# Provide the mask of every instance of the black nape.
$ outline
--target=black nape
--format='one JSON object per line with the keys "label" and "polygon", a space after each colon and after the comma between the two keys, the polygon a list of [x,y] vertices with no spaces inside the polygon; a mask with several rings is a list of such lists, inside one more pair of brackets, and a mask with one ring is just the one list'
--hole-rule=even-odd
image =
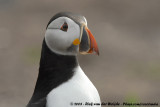
{"label": "black nape", "polygon": [[[42,106],[42,103],[46,102],[46,97],[50,91],[58,86],[63,83],[70,79],[73,76],[74,72],[73,70],[78,64],[76,56],[71,56],[59,55],[53,52],[48,48],[46,44],[45,39],[43,41],[41,55],[39,71],[39,73],[37,81],[33,95],[27,107],[31,107],[37,103],[41,103]],[[43,102],[42,100],[43,98]]]}

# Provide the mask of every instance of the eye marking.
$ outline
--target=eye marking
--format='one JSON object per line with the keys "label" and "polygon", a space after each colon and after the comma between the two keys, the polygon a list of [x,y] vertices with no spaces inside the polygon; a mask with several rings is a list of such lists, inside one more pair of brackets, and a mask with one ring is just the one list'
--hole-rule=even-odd
{"label": "eye marking", "polygon": [[68,25],[65,21],[64,23],[61,27],[60,29],[63,31],[67,32],[68,28]]}

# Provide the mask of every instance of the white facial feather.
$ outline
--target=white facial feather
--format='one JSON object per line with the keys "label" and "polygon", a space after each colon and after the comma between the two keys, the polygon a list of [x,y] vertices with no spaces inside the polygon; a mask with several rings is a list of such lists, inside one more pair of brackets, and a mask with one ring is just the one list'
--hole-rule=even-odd
{"label": "white facial feather", "polygon": [[[78,50],[78,45],[75,51],[69,51],[67,50],[72,44],[75,39],[80,38],[80,28],[78,24],[76,23],[71,19],[67,17],[60,17],[54,20],[54,21],[50,23],[46,31],[45,35],[45,39],[46,43],[50,50],[58,54],[65,55],[76,55]],[[68,24],[68,29],[67,31],[63,31],[60,29],[61,27],[65,22]]]}

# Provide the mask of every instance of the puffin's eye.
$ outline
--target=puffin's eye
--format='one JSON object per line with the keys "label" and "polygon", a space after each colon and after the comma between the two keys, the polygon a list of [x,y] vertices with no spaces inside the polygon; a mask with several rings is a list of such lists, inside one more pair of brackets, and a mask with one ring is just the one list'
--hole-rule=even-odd
{"label": "puffin's eye", "polygon": [[68,28],[68,24],[65,22],[61,27],[60,29],[63,31],[66,31],[67,33]]}

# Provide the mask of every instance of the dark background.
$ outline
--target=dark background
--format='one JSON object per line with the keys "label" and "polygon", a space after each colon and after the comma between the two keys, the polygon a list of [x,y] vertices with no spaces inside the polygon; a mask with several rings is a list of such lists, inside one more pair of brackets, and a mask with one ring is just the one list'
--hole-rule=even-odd
{"label": "dark background", "polygon": [[87,18],[88,26],[95,37],[99,46],[100,56],[90,55],[79,55],[79,61],[82,68],[86,74],[94,84],[98,90],[101,97],[102,102],[115,101],[121,102],[125,101],[134,102],[160,102],[160,0],[82,0],[56,0],[0,0],[0,107],[24,107],[28,102],[33,92],[38,73],[41,45],[44,37],[46,25],[52,16],[58,12],[67,11],[78,13],[83,15]]}

